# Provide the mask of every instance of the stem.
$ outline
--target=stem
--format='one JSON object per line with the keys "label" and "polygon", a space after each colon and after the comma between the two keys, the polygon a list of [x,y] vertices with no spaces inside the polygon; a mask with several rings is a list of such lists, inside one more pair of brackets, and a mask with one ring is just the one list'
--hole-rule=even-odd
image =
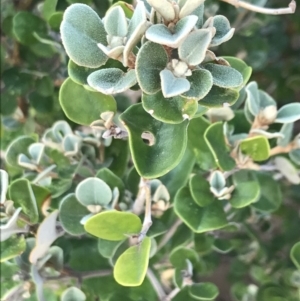
{"label": "stem", "polygon": [[165,301],[171,301],[180,291],[181,290],[177,287],[169,293],[164,300]]}
{"label": "stem", "polygon": [[112,271],[110,270],[102,270],[94,271],[82,272],[78,272],[70,270],[71,271],[68,270],[67,274],[64,275],[47,277],[44,279],[47,281],[66,280],[77,279],[80,281],[86,279],[94,278],[98,277],[102,277],[107,276],[112,274]]}
{"label": "stem", "polygon": [[290,3],[288,7],[282,8],[273,9],[269,8],[260,7],[243,1],[235,0],[220,0],[222,1],[230,4],[238,8],[239,7],[241,7],[249,10],[252,11],[265,14],[276,15],[288,14],[292,14],[295,12],[296,8],[296,2],[293,0]]}
{"label": "stem", "polygon": [[86,158],[86,155],[83,155],[80,159],[80,161],[79,161],[77,166],[72,176],[73,180],[74,178],[78,172],[84,162]]}
{"label": "stem", "polygon": [[293,142],[289,144],[283,147],[284,146],[277,146],[271,149],[270,152],[270,156],[272,156],[282,153],[288,153],[292,150],[295,149],[294,144]]}
{"label": "stem", "polygon": [[52,165],[41,171],[40,172],[37,176],[32,182],[32,183],[36,184],[40,181],[47,176],[50,176],[56,178],[59,176],[55,173],[52,173],[52,170],[57,167],[56,166],[54,163],[53,165]]}
{"label": "stem", "polygon": [[147,272],[147,276],[153,287],[156,292],[159,299],[160,300],[165,300],[166,296],[166,294],[163,288],[153,272],[151,268],[148,268]]}
{"label": "stem", "polygon": [[143,180],[144,184],[143,188],[145,197],[145,212],[143,224],[142,229],[139,235],[138,241],[139,243],[143,240],[152,224],[151,211],[151,193],[150,189],[149,182],[145,180]]}
{"label": "stem", "polygon": [[133,205],[133,207],[132,212],[137,215],[141,214],[143,210],[145,201],[145,191],[144,187],[145,185],[145,181],[142,177],[140,180],[139,187],[139,189],[136,200],[135,201]]}
{"label": "stem", "polygon": [[157,252],[165,246],[165,245],[175,233],[179,225],[183,223],[182,222],[180,219],[177,219],[173,225],[171,227],[165,234],[161,240],[157,247]]}

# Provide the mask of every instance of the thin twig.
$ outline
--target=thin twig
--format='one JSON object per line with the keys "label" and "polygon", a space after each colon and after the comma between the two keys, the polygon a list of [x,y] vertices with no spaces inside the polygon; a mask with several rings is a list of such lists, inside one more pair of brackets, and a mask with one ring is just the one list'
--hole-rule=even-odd
{"label": "thin twig", "polygon": [[134,201],[132,212],[137,215],[141,214],[143,212],[145,200],[145,192],[144,185],[145,187],[145,182],[143,178],[141,178],[140,181],[139,185],[139,189],[135,202]]}
{"label": "thin twig", "polygon": [[165,234],[161,240],[157,247],[157,253],[161,248],[165,247],[164,246],[170,239],[175,233],[179,225],[183,223],[182,222],[180,219],[177,219],[176,221],[171,227]]}
{"label": "thin twig", "polygon": [[163,301],[171,301],[180,291],[181,290],[177,287],[169,293],[165,298]]}
{"label": "thin twig", "polygon": [[293,0],[290,3],[288,7],[282,8],[274,8],[276,9],[260,7],[243,1],[235,0],[220,0],[222,1],[230,4],[238,8],[239,7],[241,7],[249,10],[252,11],[264,14],[277,15],[288,14],[292,14],[295,12],[296,8],[296,2]]}
{"label": "thin twig", "polygon": [[158,296],[159,300],[165,300],[166,296],[166,294],[163,288],[160,283],[151,269],[152,268],[148,268],[147,272],[147,276],[152,285]]}
{"label": "thin twig", "polygon": [[141,232],[140,232],[138,241],[140,242],[143,240],[152,224],[151,211],[151,194],[149,182],[150,181],[144,180],[143,181],[144,184],[142,188],[145,192],[144,191],[145,201],[145,211],[143,224]]}
{"label": "thin twig", "polygon": [[46,277],[45,280],[46,281],[69,280],[74,279],[78,279],[82,280],[87,279],[101,277],[107,276],[112,274],[112,271],[110,270],[95,270],[97,271],[79,272],[73,271],[63,275],[57,276]]}

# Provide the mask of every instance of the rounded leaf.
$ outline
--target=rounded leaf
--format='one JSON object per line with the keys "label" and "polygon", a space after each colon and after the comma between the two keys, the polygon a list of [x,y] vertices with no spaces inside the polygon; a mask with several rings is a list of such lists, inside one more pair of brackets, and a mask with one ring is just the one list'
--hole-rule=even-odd
{"label": "rounded leaf", "polygon": [[63,198],[63,199],[60,204],[59,211],[59,219],[62,225],[62,226],[66,232],[72,235],[81,235],[85,233],[84,227],[83,226],[80,222],[84,216],[88,215],[90,212],[86,207],[79,203],[75,196],[75,194],[70,194]]}
{"label": "rounded leaf", "polygon": [[297,268],[300,270],[300,242],[296,243],[292,248],[290,254],[291,259]]}
{"label": "rounded leaf", "polygon": [[188,82],[189,81],[190,85],[190,89],[182,94],[183,97],[196,99],[197,100],[201,99],[208,94],[213,84],[213,80],[212,76],[210,72],[204,69],[194,69],[191,76],[187,77]]}
{"label": "rounded leaf", "polygon": [[86,296],[85,295],[81,290],[76,287],[70,287],[64,291],[61,296],[61,301],[84,301],[86,300]]}
{"label": "rounded leaf", "polygon": [[268,159],[270,155],[270,146],[267,138],[263,136],[254,136],[256,137],[251,137],[241,141],[240,146],[241,151],[245,154],[249,156],[255,161],[263,161]]}
{"label": "rounded leaf", "polygon": [[77,84],[68,77],[62,85],[60,89],[59,97],[60,103],[66,115],[73,121],[83,125],[90,125],[93,121],[98,120],[103,112],[109,111],[116,112],[116,104],[115,100],[112,96],[104,95],[98,92],[89,91],[82,86]]}
{"label": "rounded leaf", "polygon": [[198,107],[197,101],[193,99],[188,100],[180,96],[177,96],[168,98],[164,98],[161,91],[160,91],[155,94],[150,95],[143,93],[142,100],[143,106],[146,111],[151,114],[154,118],[158,120],[166,123],[170,123],[174,124],[183,122],[186,119],[191,119],[196,112]]}
{"label": "rounded leaf", "polygon": [[121,69],[113,68],[105,69],[96,71],[90,74],[87,79],[89,85],[94,89],[105,94],[112,94],[124,92],[137,83],[135,70],[133,69],[125,73]]}
{"label": "rounded leaf", "polygon": [[230,65],[233,68],[241,73],[243,78],[243,85],[245,85],[248,81],[249,80],[252,73],[252,67],[248,66],[243,60],[233,57],[224,56],[223,59],[225,59]]}
{"label": "rounded leaf", "polygon": [[29,46],[38,42],[34,34],[35,33],[42,36],[47,34],[47,27],[45,21],[33,14],[29,12],[24,11],[20,11],[14,16],[13,21],[13,30],[14,34],[19,42],[22,44]]}
{"label": "rounded leaf", "polygon": [[243,82],[243,78],[240,72],[228,66],[221,65],[209,63],[204,65],[205,69],[206,69],[212,74],[213,80],[213,84],[220,87],[227,88],[236,88],[242,85]]}
{"label": "rounded leaf", "polygon": [[101,43],[106,44],[106,34],[103,23],[95,11],[87,5],[77,3],[70,6],[66,9],[60,29],[61,29],[61,36],[63,44],[69,57],[78,65],[93,68],[99,67],[105,63],[108,58],[99,48],[96,44]]}
{"label": "rounded leaf", "polygon": [[192,284],[189,288],[189,292],[192,297],[197,300],[215,300],[219,293],[218,287],[214,284],[209,282],[202,282],[204,283],[200,283]]}
{"label": "rounded leaf", "polygon": [[137,56],[136,64],[136,68],[137,80],[143,92],[149,94],[153,94],[157,92],[161,89],[160,73],[166,66],[168,62],[168,56],[165,50],[161,45],[151,42],[146,42],[140,49]]}
{"label": "rounded leaf", "polygon": [[151,244],[151,240],[149,237],[145,237],[141,244],[129,248],[117,259],[114,269],[114,277],[116,281],[120,284],[124,286],[128,286],[132,287],[141,285],[145,277],[147,271],[149,259]]}
{"label": "rounded leaf", "polygon": [[194,175],[190,178],[189,185],[191,195],[194,201],[201,207],[206,206],[214,202],[215,199],[213,195],[210,190],[210,185],[209,183],[203,176],[199,175]]}
{"label": "rounded leaf", "polygon": [[[185,121],[179,124],[166,124],[154,119],[147,113],[146,113],[141,104],[136,104],[127,109],[124,113],[120,115],[120,118],[129,133],[129,143],[134,163],[137,170],[140,175],[146,178],[155,178],[164,175],[176,166],[180,161],[184,154],[187,141],[187,129],[188,121]],[[149,138],[148,143],[145,143],[143,133],[150,137]]]}
{"label": "rounded leaf", "polygon": [[199,64],[204,60],[206,52],[211,41],[212,37],[212,33],[211,29],[200,29],[190,33],[179,47],[178,51],[179,57],[180,59],[184,61],[189,65],[195,66]]}
{"label": "rounded leaf", "polygon": [[122,212],[112,210],[114,211],[107,211],[99,213],[88,219],[84,226],[85,230],[89,233],[99,238],[115,241],[123,240],[124,239],[131,235],[135,235],[140,233],[142,226],[140,218],[136,215],[132,213],[128,212]]}
{"label": "rounded leaf", "polygon": [[178,215],[191,230],[197,233],[201,233],[218,229],[225,227],[227,225],[227,221],[226,216],[223,210],[222,203],[217,201],[205,207],[201,207],[196,204],[193,199],[190,192],[188,187],[182,187],[177,193],[175,197],[174,206],[175,213]]}
{"label": "rounded leaf", "polygon": [[237,208],[242,208],[250,204],[255,202],[259,199],[260,195],[260,186],[256,178],[252,172],[247,170],[240,170],[233,175],[233,183],[235,188],[229,201],[232,207]]}
{"label": "rounded leaf", "polygon": [[203,98],[199,101],[199,104],[203,106],[210,107],[222,107],[224,104],[229,105],[233,105],[236,101],[238,99],[239,93],[234,89],[219,87],[215,85],[213,85],[208,94]]}
{"label": "rounded leaf", "polygon": [[19,236],[15,235],[4,241],[1,241],[0,261],[1,263],[9,260],[20,255],[25,251],[26,247],[26,242],[23,235],[21,236]]}
{"label": "rounded leaf", "polygon": [[18,179],[11,183],[9,190],[10,199],[14,201],[15,206],[20,207],[21,207],[23,211],[29,218],[31,223],[37,223],[38,221],[39,216],[36,199],[33,192],[32,187],[30,183],[27,179]]}
{"label": "rounded leaf", "polygon": [[222,122],[216,122],[218,123],[214,123],[207,128],[204,135],[205,140],[207,143],[212,153],[216,163],[222,170],[232,170],[235,166],[235,161],[230,155],[227,149],[227,147],[223,130],[223,126]]}
{"label": "rounded leaf", "polygon": [[273,212],[277,210],[280,206],[282,202],[282,195],[280,187],[278,184],[278,182],[273,179],[272,176],[266,173],[256,173],[256,176],[259,182],[261,193],[260,192],[260,197],[258,201],[252,204],[253,207],[263,212]]}
{"label": "rounded leaf", "polygon": [[28,148],[31,144],[36,142],[34,138],[29,136],[21,136],[16,139],[12,141],[12,142],[8,147],[6,153],[6,162],[12,166],[15,167],[19,168],[18,162],[18,158],[21,153],[22,153],[29,156],[28,149]]}
{"label": "rounded leaf", "polygon": [[85,206],[94,205],[106,206],[112,199],[112,192],[109,186],[102,180],[98,178],[87,178],[78,184],[75,191],[76,197],[81,204]]}
{"label": "rounded leaf", "polygon": [[298,103],[291,103],[286,105],[285,105],[278,110],[277,115],[275,122],[280,123],[291,123],[296,121],[300,119],[300,104]]}

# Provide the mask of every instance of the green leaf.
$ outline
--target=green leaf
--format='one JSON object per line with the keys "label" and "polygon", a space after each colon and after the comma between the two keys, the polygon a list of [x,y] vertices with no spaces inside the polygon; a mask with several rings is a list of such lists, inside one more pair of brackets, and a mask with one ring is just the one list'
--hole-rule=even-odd
{"label": "green leaf", "polygon": [[161,84],[163,96],[166,98],[170,98],[176,96],[177,96],[189,90],[190,86],[189,82],[186,78],[176,77],[170,70],[166,69],[165,69],[160,72],[160,74]]}
{"label": "green leaf", "polygon": [[44,19],[49,20],[51,16],[55,13],[58,0],[45,0],[43,4],[42,10],[42,14],[44,18]]}
{"label": "green leaf", "polygon": [[246,170],[241,170],[233,174],[233,183],[235,188],[229,201],[232,207],[237,208],[242,208],[250,204],[255,202],[259,199],[260,195],[260,188],[259,184],[254,175],[252,171]]}
{"label": "green leaf", "polygon": [[194,234],[194,241],[195,249],[201,256],[210,252],[214,243],[214,237],[209,235],[203,234]]}
{"label": "green leaf", "polygon": [[208,71],[204,69],[197,69],[193,70],[192,75],[187,77],[188,82],[189,81],[190,85],[190,89],[186,92],[182,94],[183,97],[196,99],[197,100],[201,99],[207,95],[212,87],[213,83],[213,79],[211,73]]}
{"label": "green leaf", "polygon": [[[229,40],[233,36],[235,29],[230,27],[230,24],[228,20],[225,16],[221,15],[217,15],[213,17],[212,18],[212,25],[216,28],[216,32],[214,36],[210,45],[211,47],[213,46],[217,46]],[[204,28],[206,24],[211,22],[211,21],[209,18],[203,26]]]}
{"label": "green leaf", "polygon": [[228,88],[236,88],[242,85],[243,83],[243,78],[240,72],[239,72],[233,68],[227,66],[209,63],[204,65],[205,69],[207,69],[212,74],[213,80],[213,84],[219,87]]}
{"label": "green leaf", "polygon": [[28,99],[30,104],[37,112],[42,113],[48,113],[52,111],[53,103],[53,97],[51,96],[42,96],[35,91],[33,91],[33,92],[29,94]]}
{"label": "green leaf", "polygon": [[[180,161],[184,154],[187,141],[187,135],[186,133],[188,122],[187,120],[179,124],[166,124],[152,118],[149,114],[145,112],[141,104],[136,104],[127,109],[124,113],[120,115],[120,119],[129,132],[129,143],[134,163],[137,170],[140,175],[146,178],[155,178],[164,175],[176,166]],[[149,144],[144,143],[142,133],[150,135]]]}
{"label": "green leaf", "polygon": [[292,123],[300,119],[300,104],[298,103],[290,103],[285,105],[278,110],[277,115],[275,122],[280,123]]}
{"label": "green leaf", "polygon": [[146,236],[140,245],[133,246],[126,250],[118,259],[115,265],[114,270],[114,277],[116,281],[120,284],[124,286],[137,286],[141,285],[145,277],[148,265],[151,243],[151,239]]}
{"label": "green leaf", "polygon": [[100,254],[105,258],[112,258],[120,245],[123,243],[123,240],[119,241],[112,241],[103,239],[99,239],[98,242],[98,249]]}
{"label": "green leaf", "polygon": [[2,93],[1,104],[1,115],[6,116],[12,115],[14,113],[18,106],[17,99],[16,95],[13,94],[8,91],[4,91],[6,92]]}
{"label": "green leaf", "polygon": [[191,149],[187,147],[184,156],[176,167],[168,173],[159,179],[162,181],[162,182],[167,188],[172,200],[179,187],[185,186],[188,180],[188,178],[190,174],[191,173],[195,163],[195,158],[194,154]]}
{"label": "green leaf", "polygon": [[210,190],[210,185],[209,183],[203,176],[199,175],[194,175],[190,178],[189,185],[190,191],[193,199],[199,206],[203,207],[208,205],[214,202],[216,200]]}
{"label": "green leaf", "polygon": [[28,148],[31,144],[36,142],[36,141],[33,137],[29,136],[21,136],[16,139],[12,141],[12,142],[8,147],[6,153],[6,162],[10,165],[14,167],[21,168],[18,164],[18,158],[21,153],[25,154],[25,155],[29,156],[28,149]]}
{"label": "green leaf", "polygon": [[209,205],[205,207],[201,207],[196,204],[193,199],[190,192],[188,187],[179,189],[175,197],[174,206],[175,213],[178,215],[191,230],[197,233],[201,233],[218,229],[225,227],[227,224],[226,216],[223,210],[222,204],[220,201],[216,201]]}
{"label": "green leaf", "polygon": [[61,23],[63,19],[63,12],[56,12],[52,14],[48,20],[48,23],[53,30],[58,31],[59,31]]}
{"label": "green leaf", "polygon": [[111,144],[108,148],[105,148],[105,158],[113,161],[112,162],[109,166],[109,169],[117,175],[117,176],[122,177],[124,174],[127,168],[127,164],[129,159],[129,150],[128,141],[124,140],[114,139]]}
{"label": "green leaf", "polygon": [[94,89],[105,94],[112,94],[124,92],[137,83],[135,70],[132,69],[126,73],[119,69],[115,68],[111,68],[107,69],[104,69],[96,71],[90,74],[87,79],[89,85]]}
{"label": "green leaf", "polygon": [[252,207],[264,212],[273,212],[277,210],[280,206],[282,202],[282,195],[280,187],[278,184],[278,182],[273,179],[271,175],[264,173],[256,173],[257,178],[259,182],[261,192],[259,200],[255,203],[252,204]]}
{"label": "green leaf", "polygon": [[233,105],[236,101],[238,99],[239,93],[235,89],[225,88],[220,87],[213,85],[212,87],[206,96],[200,100],[199,99],[199,104],[203,106],[210,107],[220,107],[224,105],[225,104]]}
{"label": "green leaf", "polygon": [[170,263],[176,268],[181,268],[179,269],[183,270],[185,269],[187,264],[186,260],[189,260],[192,264],[196,264],[199,260],[199,257],[196,251],[195,250],[180,246],[172,250],[171,254],[169,256]]}
{"label": "green leaf", "polygon": [[107,11],[104,21],[104,26],[107,34],[112,37],[116,36],[117,37],[124,37],[127,35],[128,27],[127,21],[123,9],[119,6],[115,6],[113,7]]}
{"label": "green leaf", "polygon": [[85,125],[90,125],[93,121],[98,120],[103,112],[109,111],[116,112],[116,102],[112,96],[104,95],[98,92],[94,92],[86,90],[83,86],[77,84],[69,78],[65,80],[60,90],[59,97],[60,103],[64,111],[68,118],[75,122]]}
{"label": "green leaf", "polygon": [[45,36],[47,33],[47,28],[46,24],[43,20],[29,12],[24,11],[20,11],[14,16],[13,21],[13,32],[17,39],[20,43],[25,45],[30,46],[33,44],[37,43],[37,39],[33,36],[34,32],[41,36]]}
{"label": "green leaf", "polygon": [[290,257],[293,262],[298,269],[300,270],[300,242],[299,242],[295,244],[292,248],[290,252]]}
{"label": "green leaf", "polygon": [[102,21],[93,9],[86,5],[82,4],[74,4],[66,9],[60,29],[61,29],[61,36],[63,44],[69,57],[78,65],[93,68],[99,67],[105,63],[108,57],[101,51],[97,45],[99,43],[106,44],[106,33]]}
{"label": "green leaf", "polygon": [[181,45],[180,45],[178,50],[179,58],[187,63],[188,65],[195,66],[199,64],[204,60],[205,56],[205,54],[211,41],[212,37],[212,33],[211,29],[201,29],[193,31],[185,38],[185,39]]}
{"label": "green leaf", "polygon": [[123,181],[116,175],[110,170],[107,168],[102,168],[97,172],[96,177],[102,180],[110,187],[111,191],[116,187],[119,189],[120,195],[120,199],[122,199],[122,196],[124,192],[125,188]]}
{"label": "green leaf", "polygon": [[9,191],[10,199],[14,201],[16,207],[21,207],[23,211],[29,218],[31,223],[33,223],[33,224],[38,222],[39,218],[38,210],[36,201],[30,182],[26,179],[18,179],[11,183],[9,187]]}
{"label": "green leaf", "polygon": [[161,91],[154,94],[150,95],[143,93],[142,98],[142,102],[144,109],[156,119],[163,122],[175,124],[183,122],[186,119],[191,119],[196,112],[198,106],[197,101],[192,99],[188,100],[180,96],[177,96],[168,98],[164,98]]}
{"label": "green leaf", "polygon": [[84,301],[86,300],[86,296],[81,290],[76,287],[70,287],[64,291],[61,296],[61,301]]}
{"label": "green leaf", "polygon": [[251,76],[252,72],[252,67],[248,66],[244,61],[235,57],[231,57],[225,56],[223,58],[229,63],[231,67],[235,69],[241,73],[243,78],[243,87],[248,82]]}
{"label": "green leaf", "polygon": [[263,136],[254,136],[256,137],[251,137],[241,141],[240,146],[241,151],[245,154],[249,156],[255,161],[263,161],[268,159],[270,155],[270,148],[269,143],[267,138]]}
{"label": "green leaf", "polygon": [[133,213],[116,211],[107,211],[99,213],[88,219],[84,226],[85,230],[89,233],[100,238],[108,240],[117,241],[122,240],[126,238],[131,235],[139,234],[141,230],[142,226],[141,221],[138,216],[134,215]]}
{"label": "green leaf", "polygon": [[168,62],[168,56],[165,50],[161,45],[148,41],[141,47],[138,53],[136,63],[136,69],[137,79],[140,86],[143,91],[148,94],[153,94],[157,92],[161,89],[160,74],[161,70],[165,68]]}
{"label": "green leaf", "polygon": [[212,153],[216,163],[223,171],[232,170],[235,166],[235,161],[230,155],[227,150],[227,146],[225,142],[225,139],[223,131],[223,126],[222,122],[218,122],[211,125],[207,128],[205,132],[204,137]]}
{"label": "green leaf", "polygon": [[172,31],[164,24],[156,24],[151,26],[146,32],[146,38],[151,41],[155,43],[168,46],[168,47],[177,48],[185,37],[186,37],[196,24],[197,20],[196,16],[191,15],[183,18],[177,22],[175,26]]}
{"label": "green leaf", "polygon": [[86,207],[79,203],[77,199],[76,198],[74,193],[70,194],[69,194],[63,198],[60,204],[59,211],[59,219],[62,225],[62,226],[66,232],[72,235],[81,235],[85,233],[84,227],[83,226],[80,222],[84,216],[88,215],[90,212]]}
{"label": "green leaf", "polygon": [[112,192],[109,186],[102,180],[98,178],[94,178],[90,177],[92,178],[87,178],[78,184],[75,191],[76,197],[81,204],[85,206],[94,205],[106,206],[112,199]]}
{"label": "green leaf", "polygon": [[219,295],[219,291],[217,286],[215,284],[208,282],[202,282],[204,283],[200,283],[192,284],[189,288],[189,292],[192,297],[197,300],[215,300],[215,298]]}
{"label": "green leaf", "polygon": [[195,156],[197,164],[204,170],[208,170],[212,169],[216,167],[216,163],[212,153],[204,138],[205,131],[209,126],[210,124],[207,119],[202,117],[198,117],[191,120],[188,127],[188,146],[193,152]]}
{"label": "green leaf", "polygon": [[87,85],[87,78],[90,74],[94,72],[99,69],[90,68],[78,65],[70,59],[68,63],[68,73],[71,80],[78,84],[83,85]]}
{"label": "green leaf", "polygon": [[24,252],[26,248],[26,242],[23,235],[21,236],[20,236],[15,235],[10,237],[10,238],[6,240],[1,242],[0,263],[4,262],[17,256],[18,256]]}

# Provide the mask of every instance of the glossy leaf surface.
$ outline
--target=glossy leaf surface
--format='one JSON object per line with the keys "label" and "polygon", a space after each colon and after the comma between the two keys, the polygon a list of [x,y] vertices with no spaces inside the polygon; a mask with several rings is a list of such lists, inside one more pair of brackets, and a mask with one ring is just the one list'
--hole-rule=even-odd
{"label": "glossy leaf surface", "polygon": [[[137,104],[132,106],[123,113],[120,118],[124,125],[128,130],[130,147],[136,169],[140,175],[146,178],[154,178],[164,175],[177,165],[183,156],[186,147],[187,137],[186,131],[188,122],[187,120],[179,124],[166,124],[152,118],[149,114],[145,112],[141,104]],[[144,133],[151,133],[153,136],[153,141],[149,141],[149,145],[143,141],[142,134]]]}

